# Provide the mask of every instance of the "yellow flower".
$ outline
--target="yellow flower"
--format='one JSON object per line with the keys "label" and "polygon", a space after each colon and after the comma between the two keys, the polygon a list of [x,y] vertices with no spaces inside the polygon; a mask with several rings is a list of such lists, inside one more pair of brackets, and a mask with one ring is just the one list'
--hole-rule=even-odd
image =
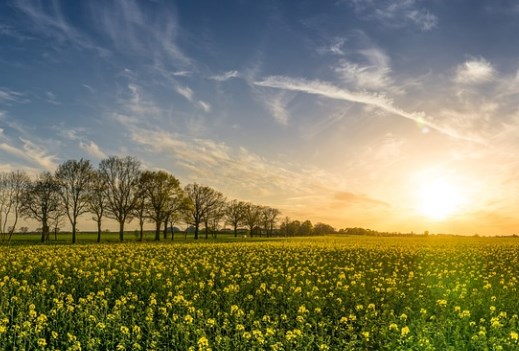
{"label": "yellow flower", "polygon": [[401,335],[405,337],[406,336],[410,333],[410,330],[408,326],[403,326],[405,327],[402,327],[401,331]]}
{"label": "yellow flower", "polygon": [[47,343],[46,339],[42,338],[39,338],[37,342],[38,346],[43,347],[44,347],[48,344]]}
{"label": "yellow flower", "polygon": [[511,331],[510,334],[510,338],[515,341],[517,341],[519,338],[519,334],[517,332],[513,331]]}

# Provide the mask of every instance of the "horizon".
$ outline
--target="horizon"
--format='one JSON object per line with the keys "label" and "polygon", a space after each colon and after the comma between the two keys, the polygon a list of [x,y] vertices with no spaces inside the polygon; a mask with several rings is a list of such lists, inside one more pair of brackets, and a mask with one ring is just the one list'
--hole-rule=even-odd
{"label": "horizon", "polygon": [[[228,197],[277,208],[290,219],[327,223],[336,228],[368,228],[382,232],[449,233],[461,235],[513,235],[519,224],[519,139],[519,49],[511,40],[519,30],[519,6],[512,1],[494,3],[408,0],[402,1],[343,0],[326,2],[198,2],[140,1],[79,3],[62,1],[19,1],[3,1],[0,6],[0,163],[3,171],[23,170],[33,175],[45,170],[53,172],[58,165],[69,159],[90,159],[94,165],[110,155],[135,156],[145,169],[170,171],[184,185],[195,182],[215,188]],[[91,228],[86,215],[79,227]]]}

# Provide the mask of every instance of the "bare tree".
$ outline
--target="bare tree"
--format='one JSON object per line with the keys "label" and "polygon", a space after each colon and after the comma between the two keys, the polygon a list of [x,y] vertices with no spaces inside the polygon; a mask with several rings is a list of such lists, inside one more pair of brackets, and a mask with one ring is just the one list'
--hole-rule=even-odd
{"label": "bare tree", "polygon": [[134,218],[135,217],[136,217],[139,223],[139,241],[143,241],[144,229],[144,224],[147,218],[147,209],[148,203],[141,189],[137,194],[137,199],[135,207],[133,211]]}
{"label": "bare tree", "polygon": [[87,207],[89,212],[93,215],[92,219],[96,221],[97,227],[97,242],[101,242],[102,226],[102,220],[107,204],[106,197],[107,187],[105,182],[98,171],[94,171],[93,174],[92,181],[88,190],[88,202]]}
{"label": "bare tree", "polygon": [[263,223],[263,227],[267,236],[268,237],[272,235],[276,220],[280,213],[281,212],[277,209],[269,207],[266,206],[261,209],[261,219]]}
{"label": "bare tree", "polygon": [[[23,171],[15,171],[7,173],[0,173],[0,233],[3,242],[8,235],[8,241],[10,241],[17,225],[20,214],[22,195],[30,183],[29,177]],[[6,228],[8,222],[11,224]]]}
{"label": "bare tree", "polygon": [[38,179],[33,182],[31,182],[22,196],[22,203],[21,212],[25,217],[34,219],[38,221],[42,224],[41,228],[42,232],[41,241],[44,242],[49,236],[49,222],[54,212],[59,210],[60,203],[59,186],[52,175],[48,172],[44,172],[39,175]]}
{"label": "bare tree", "polygon": [[233,226],[234,236],[237,238],[238,228],[243,221],[244,217],[244,212],[246,203],[238,200],[233,200],[226,205],[225,212],[226,222]]}
{"label": "bare tree", "polygon": [[99,171],[103,180],[106,184],[106,196],[107,204],[106,208],[109,216],[118,221],[119,225],[119,237],[120,241],[124,241],[124,226],[126,221],[132,218],[132,214],[138,199],[137,195],[138,189],[138,185],[140,174],[140,162],[134,158],[128,156],[124,158],[120,158],[116,156],[113,156],[100,162]]}
{"label": "bare tree", "polygon": [[221,201],[219,201],[209,213],[208,217],[209,219],[208,223],[210,228],[211,234],[213,238],[216,238],[216,234],[217,232],[220,228],[220,224],[224,218],[225,217],[226,203],[225,198],[222,197]]}
{"label": "bare tree", "polygon": [[76,243],[76,234],[77,218],[82,214],[88,211],[89,195],[89,187],[93,178],[93,169],[89,160],[80,159],[79,161],[75,160],[69,160],[58,166],[54,177],[59,185],[59,191],[64,209],[72,228],[72,243]]}
{"label": "bare tree", "polygon": [[248,227],[250,234],[252,238],[254,234],[254,228],[259,225],[261,217],[261,206],[255,205],[250,203],[246,203],[244,207],[244,215],[243,219],[244,223]]}
{"label": "bare tree", "polygon": [[64,207],[65,206],[58,206],[55,211],[52,211],[49,215],[49,233],[46,239],[47,240],[49,239],[50,231],[51,230],[53,231],[54,235],[54,240],[58,241],[57,240],[57,234],[60,230],[64,223],[64,218],[66,215],[66,211]]}
{"label": "bare tree", "polygon": [[184,188],[188,206],[184,211],[187,224],[188,223],[194,225],[195,229],[194,239],[198,240],[199,228],[200,224],[209,212],[223,199],[223,195],[219,192],[209,187],[200,185],[196,183],[189,184]]}
{"label": "bare tree", "polygon": [[164,171],[144,171],[141,176],[141,183],[143,190],[143,194],[147,201],[148,205],[146,209],[148,217],[155,222],[155,240],[160,240],[160,231],[162,223],[166,223],[166,228],[170,218],[181,201],[181,193],[180,182],[172,175]]}

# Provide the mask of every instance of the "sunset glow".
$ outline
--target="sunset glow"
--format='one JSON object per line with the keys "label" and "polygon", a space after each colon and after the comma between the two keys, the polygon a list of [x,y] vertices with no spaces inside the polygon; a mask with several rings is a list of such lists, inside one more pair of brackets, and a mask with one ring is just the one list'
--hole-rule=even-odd
{"label": "sunset glow", "polygon": [[463,200],[459,190],[452,184],[445,180],[433,180],[423,185],[420,193],[421,197],[420,212],[424,215],[434,220],[444,220],[455,213],[459,210]]}
{"label": "sunset glow", "polygon": [[[170,171],[183,184],[195,182],[215,188],[230,198],[275,207],[292,219],[329,223],[337,228],[364,227],[381,231],[503,235],[515,234],[519,228],[519,46],[513,44],[519,30],[519,7],[512,2],[388,0],[304,1],[114,1],[29,1],[9,0],[0,2],[0,166],[4,171],[23,170],[34,176],[43,170],[53,172],[59,164],[71,159],[87,158],[95,165],[110,155],[133,156],[143,161],[143,169]],[[85,216],[80,218],[82,229],[94,229]],[[435,167],[435,174],[415,176]]]}

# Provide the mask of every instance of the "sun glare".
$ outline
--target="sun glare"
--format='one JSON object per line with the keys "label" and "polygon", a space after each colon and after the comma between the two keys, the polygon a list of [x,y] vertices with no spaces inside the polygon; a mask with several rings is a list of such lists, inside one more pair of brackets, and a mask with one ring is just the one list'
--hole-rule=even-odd
{"label": "sun glare", "polygon": [[422,185],[420,196],[421,197],[420,212],[427,217],[434,220],[445,220],[457,211],[458,211],[462,203],[462,197],[459,188],[457,187],[446,179],[437,179],[433,180],[429,180]]}

